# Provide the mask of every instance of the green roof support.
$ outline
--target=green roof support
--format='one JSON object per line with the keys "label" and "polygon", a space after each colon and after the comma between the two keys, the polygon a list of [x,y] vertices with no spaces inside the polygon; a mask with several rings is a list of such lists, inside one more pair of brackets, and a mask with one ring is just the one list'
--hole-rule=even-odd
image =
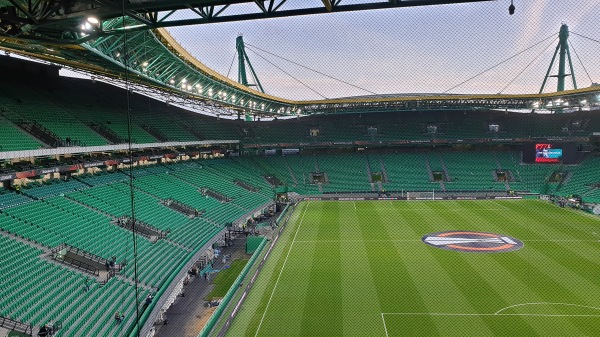
{"label": "green roof support", "polygon": [[[558,81],[557,86],[557,92],[565,91],[565,77],[570,76],[572,77],[574,89],[577,89],[577,85],[575,79],[574,70],[572,64],[568,42],[569,32],[567,24],[562,24],[559,34],[559,41],[550,64],[539,92],[541,94],[543,91],[547,81],[548,77],[557,77]],[[559,55],[558,75],[549,75],[550,72],[554,64],[557,54]],[[565,73],[566,63],[566,56],[568,56],[569,65],[571,73],[567,74]]]}
{"label": "green roof support", "polygon": [[[236,38],[236,46],[238,57],[238,82],[243,85],[249,87],[255,86],[259,88],[261,92],[265,93],[265,92],[251,63],[245,50],[245,44],[241,35]],[[256,82],[256,84],[252,84],[248,82],[247,78],[246,69],[246,62],[252,74],[252,75]]]}

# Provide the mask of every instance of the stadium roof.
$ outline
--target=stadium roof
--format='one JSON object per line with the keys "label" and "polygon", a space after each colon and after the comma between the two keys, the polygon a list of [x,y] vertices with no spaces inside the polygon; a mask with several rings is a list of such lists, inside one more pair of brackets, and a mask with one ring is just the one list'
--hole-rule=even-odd
{"label": "stadium roof", "polygon": [[[293,116],[311,114],[440,109],[488,109],[533,110],[538,109],[561,110],[576,107],[584,108],[598,103],[600,86],[558,93],[523,95],[383,95],[304,101],[295,101],[262,93],[242,85],[210,69],[191,55],[164,29],[158,27],[195,24],[343,11],[467,2],[472,1],[432,0],[392,1],[379,2],[369,0],[346,3],[342,1],[302,2],[301,7],[294,7],[285,0],[261,2],[220,0],[207,2],[201,8],[186,1],[130,1],[123,9],[120,3],[107,0],[98,0],[90,2],[34,0],[26,5],[22,0],[0,0],[0,49],[89,72],[94,75],[140,84],[150,89],[166,93],[175,104],[212,107],[226,114],[271,115]],[[179,11],[193,11],[198,19],[170,20],[172,14]],[[238,8],[229,15],[232,6]],[[256,7],[247,5],[252,2]]]}
{"label": "stadium roof", "polygon": [[[39,41],[52,41],[62,43],[78,43],[101,36],[120,34],[124,31],[148,30],[164,27],[180,26],[235,21],[352,11],[460,3],[479,2],[492,0],[311,0],[307,1],[277,0],[256,1],[252,0],[205,0],[200,2],[187,0],[131,0],[125,1],[111,0],[0,0],[0,29],[1,35]],[[111,20],[124,18],[131,19],[132,24],[118,26],[112,25]]]}

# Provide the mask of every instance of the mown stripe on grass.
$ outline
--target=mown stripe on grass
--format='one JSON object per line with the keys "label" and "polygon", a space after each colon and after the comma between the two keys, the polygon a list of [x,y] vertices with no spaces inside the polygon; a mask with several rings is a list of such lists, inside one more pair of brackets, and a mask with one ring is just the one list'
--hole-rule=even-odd
{"label": "mown stripe on grass", "polygon": [[[249,295],[245,307],[253,307],[252,311],[242,310],[240,316],[250,312],[251,316],[244,332],[244,336],[250,337],[255,335],[268,303],[272,291],[285,260],[287,253],[291,247],[295,231],[300,224],[301,216],[309,206],[309,202],[299,204],[294,212],[287,227],[284,231],[278,243],[264,267],[258,280],[253,290]],[[237,326],[243,325],[245,323],[240,321],[244,318],[248,318],[242,316],[235,319],[229,335],[236,331]]]}
{"label": "mown stripe on grass", "polygon": [[[467,254],[461,255],[472,265],[472,269],[481,276],[482,281],[494,288],[496,292],[501,298],[496,299],[496,304],[517,302],[529,298],[531,302],[544,301],[551,301],[554,299],[548,297],[549,293],[543,290],[549,287],[553,290],[552,294],[561,294],[572,300],[578,301],[577,295],[571,291],[567,285],[562,282],[560,278],[554,277],[562,271],[566,272],[561,264],[552,263],[542,255],[530,248],[526,253],[519,252],[492,254]],[[480,214],[471,214],[467,211],[455,212],[454,217],[460,219],[481,224],[486,231],[495,231],[500,223],[507,220],[501,216],[485,218]],[[577,327],[570,324],[568,318],[564,318],[563,327],[568,331],[577,331]],[[531,320],[527,320],[540,333],[544,331],[544,327]],[[569,275],[571,280],[585,281],[574,275]],[[499,321],[484,317],[488,322],[496,323]],[[524,324],[518,324],[520,330],[524,329]],[[486,312],[482,307],[476,312]],[[559,273],[547,273],[548,269]],[[536,279],[531,279],[531,275],[537,275]],[[544,274],[548,277],[538,277]],[[537,267],[544,265],[543,269]],[[520,318],[521,322],[526,319]]]}
{"label": "mown stripe on grass", "polygon": [[[422,295],[416,285],[414,280],[407,269],[406,263],[393,244],[384,244],[369,242],[365,242],[364,247],[367,253],[367,259],[372,279],[377,290],[380,312],[395,311],[404,304],[409,304],[413,311],[427,311],[427,307],[423,301]],[[399,214],[395,211],[389,212],[394,208],[385,208],[383,217],[381,208],[374,204],[375,212],[357,213],[361,226],[360,226],[363,239],[371,239],[375,236],[387,239],[391,239],[384,221],[384,217],[395,217]],[[439,334],[433,320],[428,317],[423,317],[422,322],[419,326],[406,326],[408,335],[419,334],[425,336],[433,336]]]}
{"label": "mown stripe on grass", "polygon": [[[444,311],[461,313],[470,312],[479,313],[489,309],[489,301],[500,297],[497,292],[470,264],[466,259],[467,253],[448,251],[433,248],[421,243],[420,248],[412,247],[407,253],[412,249],[414,256],[418,250],[422,265],[413,267],[413,278],[418,281],[417,286],[424,299],[428,304],[428,312]],[[431,215],[436,213],[432,208],[439,208],[439,204],[427,203],[433,210],[427,213],[427,220],[421,211],[404,210],[400,215],[418,222],[420,231],[424,226],[426,231],[436,231],[440,229],[435,225],[426,225],[436,217]],[[471,325],[477,325],[481,335],[492,335],[495,328],[485,317],[476,316],[471,318]],[[443,319],[432,316],[442,336],[448,332]]]}
{"label": "mown stripe on grass", "polygon": [[357,217],[358,212],[373,212],[374,204],[367,202],[356,202],[357,208],[353,207],[352,203],[339,203],[343,206],[340,216],[341,229],[340,234],[342,239],[354,237],[355,241],[339,241],[342,254],[342,286],[343,336],[386,336],[379,315],[379,296],[368,260],[367,251],[361,239],[361,224]]}
{"label": "mown stripe on grass", "polygon": [[[549,295],[542,290],[545,284],[552,286],[559,291],[570,293],[569,289],[560,282],[543,278],[531,279],[532,274],[538,276],[544,273],[531,260],[531,252],[518,251],[509,253],[487,254],[464,254],[463,256],[471,265],[473,271],[478,273],[483,282],[493,288],[499,297],[490,299],[487,303],[492,306],[493,311],[506,303],[510,305],[526,301],[531,302],[547,300]],[[459,218],[464,217],[466,221],[474,221],[482,225],[484,230],[493,232],[502,229],[498,224],[503,222],[503,218],[495,217],[484,217],[480,214],[470,214],[464,211],[454,215]],[[545,327],[537,321],[518,316],[513,327],[517,327],[521,334],[528,335],[526,331],[532,335],[543,334]],[[495,325],[495,330],[498,334],[506,332],[506,327],[502,327],[498,320],[487,316],[483,318],[490,324]],[[577,328],[568,324],[568,319],[565,319],[563,326],[575,332]],[[477,311],[482,313],[491,311],[482,308]],[[544,284],[536,284],[543,279]],[[486,303],[484,296],[481,302]]]}
{"label": "mown stripe on grass", "polygon": [[248,261],[248,259],[242,259],[233,261],[228,269],[221,270],[213,280],[212,282],[215,286],[207,296],[207,300],[215,298],[220,298],[224,297],[231,287],[233,283],[239,275]]}
{"label": "mown stripe on grass", "polygon": [[[331,244],[316,244],[313,254],[312,265],[309,271],[308,285],[304,307],[300,314],[302,322],[299,335],[304,336],[332,336],[339,335],[343,328],[341,297],[341,264],[340,243]],[[340,240],[340,225],[339,221],[340,209],[340,203],[321,203],[320,216],[318,223],[318,237]]]}

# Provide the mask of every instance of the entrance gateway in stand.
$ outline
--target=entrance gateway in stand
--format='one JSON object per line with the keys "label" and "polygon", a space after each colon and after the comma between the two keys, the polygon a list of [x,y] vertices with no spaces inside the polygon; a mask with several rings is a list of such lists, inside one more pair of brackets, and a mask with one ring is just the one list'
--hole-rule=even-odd
{"label": "entrance gateway in stand", "polygon": [[422,237],[422,241],[428,245],[438,248],[466,252],[489,253],[508,252],[518,250],[524,246],[523,242],[515,238],[509,236],[498,234],[485,232],[465,231],[447,231],[428,234]]}

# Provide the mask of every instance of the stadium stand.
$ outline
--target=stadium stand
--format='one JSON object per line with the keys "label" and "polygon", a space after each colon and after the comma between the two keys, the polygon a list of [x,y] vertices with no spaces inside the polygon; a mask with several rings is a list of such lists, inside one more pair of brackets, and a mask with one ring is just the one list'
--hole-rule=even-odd
{"label": "stadium stand", "polygon": [[[595,131],[600,131],[600,115],[589,111],[579,111],[566,114],[545,115],[490,111],[443,111],[352,114],[340,118],[334,115],[324,115],[282,119],[265,122],[247,122],[243,120],[232,120],[230,116],[214,117],[197,114],[135,93],[130,96],[130,110],[132,115],[131,136],[134,143],[150,143],[167,140],[186,141],[213,139],[238,139],[248,148],[266,146],[276,144],[314,146],[325,146],[355,142],[432,142],[483,139],[510,142],[516,139],[529,139],[537,137],[586,137]],[[68,78],[49,78],[42,83],[34,76],[25,74],[19,79],[9,84],[0,82],[0,128],[6,132],[0,133],[1,151],[38,148],[42,146],[87,145],[99,145],[123,142],[129,136],[126,121],[126,99],[121,90],[104,83]],[[498,131],[492,131],[489,125],[497,125]]]}
{"label": "stadium stand", "polygon": [[[573,164],[533,164],[523,162],[522,144],[538,141],[534,137],[549,138],[588,137],[593,131],[600,131],[600,115],[586,111],[548,115],[487,111],[445,111],[382,113],[313,116],[257,122],[199,115],[137,94],[131,94],[128,109],[122,90],[104,83],[64,78],[49,78],[45,81],[35,81],[35,76],[25,74],[12,83],[0,82],[0,152],[68,146],[117,144],[125,142],[130,131],[133,143],[206,140],[240,140],[242,144],[224,148],[185,151],[194,160],[180,161],[175,149],[150,165],[141,164],[131,170],[124,164],[105,163],[125,153],[91,154],[86,160],[101,162],[98,168],[76,166],[83,161],[60,158],[26,159],[23,164],[4,162],[1,173],[13,173],[52,165],[77,164],[69,173],[34,174],[11,178],[16,185],[5,184],[0,190],[0,259],[1,280],[0,315],[29,324],[37,325],[59,320],[64,324],[57,336],[114,336],[130,329],[135,318],[136,300],[133,290],[136,273],[131,263],[137,255],[138,300],[167,287],[170,279],[195,251],[210,244],[234,222],[242,220],[274,199],[278,187],[304,195],[347,193],[378,195],[403,193],[407,191],[440,192],[502,192],[513,190],[526,194],[580,195],[584,201],[600,202],[599,157],[592,154]],[[53,251],[66,245],[104,261],[115,260],[119,270],[112,275],[110,269],[96,275],[53,259]],[[130,231],[132,203],[138,225],[158,235]],[[196,160],[214,156],[222,150],[232,154],[227,158]],[[302,154],[281,156],[283,148],[296,149]],[[116,311],[123,312],[125,321],[117,323],[113,317]],[[89,290],[83,291],[83,285],[89,277],[94,278]],[[127,110],[131,111],[132,125],[127,125]],[[136,239],[137,253],[133,251],[132,236]],[[495,141],[499,146],[477,145]],[[506,177],[505,182],[498,179],[498,171]],[[461,143],[471,139],[468,147]]]}
{"label": "stadium stand", "polygon": [[11,123],[0,115],[0,151],[12,151],[19,150],[36,149],[40,148],[44,145],[28,134]]}
{"label": "stadium stand", "polygon": [[388,180],[383,185],[387,191],[402,191],[413,190],[417,191],[428,190],[441,190],[440,184],[431,181],[427,168],[423,153],[402,152],[393,154],[385,153],[381,153],[379,156],[387,172]]}
{"label": "stadium stand", "polygon": [[495,164],[490,153],[480,152],[452,152],[440,154],[448,168],[449,176],[449,181],[446,185],[446,190],[475,190],[506,191],[507,189],[504,183],[494,179],[495,171]]}

